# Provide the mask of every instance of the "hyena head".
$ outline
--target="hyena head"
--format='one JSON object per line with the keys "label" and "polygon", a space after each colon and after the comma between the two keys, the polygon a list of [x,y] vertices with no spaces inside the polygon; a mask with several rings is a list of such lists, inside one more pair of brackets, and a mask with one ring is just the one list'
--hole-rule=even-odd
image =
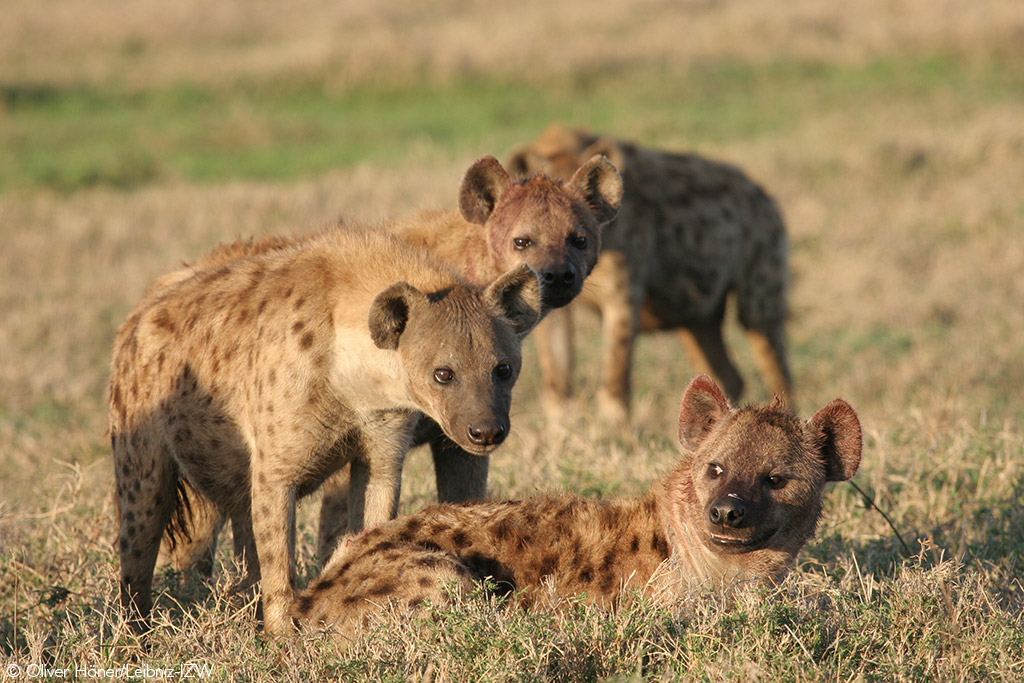
{"label": "hyena head", "polygon": [[622,174],[625,170],[626,160],[621,148],[615,141],[608,138],[600,138],[586,131],[568,128],[558,123],[553,123],[544,130],[535,141],[510,153],[506,166],[513,177],[523,177],[538,173],[543,173],[553,178],[566,181],[587,161],[595,155],[605,156]]}
{"label": "hyena head", "polygon": [[539,174],[513,181],[494,157],[485,157],[468,168],[460,188],[459,197],[460,212],[467,221],[480,225],[486,230],[489,260],[496,271],[503,272],[520,263],[527,263],[539,274],[543,285],[543,306],[547,309],[565,306],[581,291],[583,282],[597,263],[601,241],[601,226],[617,216],[622,194],[622,182],[617,170],[608,160],[595,155],[562,182]]}
{"label": "hyena head", "polygon": [[426,294],[404,282],[395,283],[376,296],[369,311],[369,326],[374,343],[380,348],[394,350],[398,353],[408,393],[419,409],[438,423],[449,438],[468,452],[484,456],[497,447],[508,436],[511,391],[521,369],[521,344],[523,337],[539,322],[541,307],[541,286],[537,275],[528,265],[522,264],[504,274],[482,291],[460,284],[438,292]]}
{"label": "hyena head", "polygon": [[854,476],[861,458],[861,427],[853,408],[840,398],[832,401],[804,422],[791,415],[778,398],[766,407],[731,409],[721,390],[707,374],[693,379],[683,397],[679,420],[678,442],[689,452],[672,487],[672,524],[688,529],[687,537],[700,539],[705,547],[737,567],[762,576],[782,577],[791,565],[796,554],[813,534],[821,512],[824,484],[829,481],[844,481]]}

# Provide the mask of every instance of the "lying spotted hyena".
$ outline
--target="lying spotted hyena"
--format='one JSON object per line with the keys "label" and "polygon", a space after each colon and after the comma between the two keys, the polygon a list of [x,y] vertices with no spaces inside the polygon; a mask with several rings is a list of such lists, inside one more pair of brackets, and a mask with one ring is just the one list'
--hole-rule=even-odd
{"label": "lying spotted hyena", "polygon": [[825,482],[849,479],[857,470],[861,454],[861,429],[855,411],[840,398],[831,402],[804,423],[792,416],[778,399],[766,407],[733,409],[709,375],[695,377],[683,396],[677,436],[686,453],[677,468],[639,499],[589,500],[565,496],[532,498],[523,501],[460,506],[440,505],[364,532],[337,550],[319,578],[294,602],[294,617],[351,634],[368,614],[389,601],[410,606],[445,599],[444,584],[454,581],[463,592],[487,576],[504,592],[515,591],[525,604],[537,599],[541,585],[549,582],[556,595],[574,596],[585,592],[588,600],[611,604],[628,588],[662,599],[680,595],[698,583],[726,584],[749,577],[776,583],[786,575],[800,549],[812,535],[820,517]]}
{"label": "lying spotted hyena", "polygon": [[120,515],[121,601],[139,628],[148,614],[154,564],[164,532],[185,526],[187,500],[209,500],[232,523],[236,553],[245,559],[250,580],[260,578],[266,631],[278,633],[291,627],[287,615],[294,593],[294,513],[296,499],[310,493],[342,465],[351,464],[350,530],[380,524],[396,514],[402,462],[421,414],[428,414],[459,447],[478,456],[488,453],[508,434],[511,390],[520,370],[521,340],[540,316],[540,282],[529,266],[519,265],[482,290],[468,284],[446,265],[386,233],[354,230],[334,231],[203,270],[151,292],[117,332],[113,354],[109,417]]}
{"label": "lying spotted hyena", "polygon": [[[718,377],[730,399],[739,399],[744,382],[727,354],[721,331],[727,294],[735,292],[739,320],[745,328],[767,389],[783,397],[792,389],[787,361],[784,322],[787,312],[788,251],[786,230],[775,202],[737,168],[692,154],[672,154],[553,125],[529,146],[512,153],[508,168],[521,175],[541,170],[557,177],[571,175],[582,161],[597,153],[607,156],[621,171],[625,194],[617,219],[604,229],[602,260],[578,300],[601,313],[604,339],[599,405],[604,416],[621,422],[628,416],[631,360],[636,332],[676,328],[695,364]],[[572,335],[569,311],[560,311],[536,330],[547,407],[556,412],[571,393]]]}
{"label": "lying spotted hyena", "polygon": [[[618,171],[601,155],[589,159],[565,181],[551,179],[541,174],[514,182],[494,157],[484,157],[468,169],[459,188],[459,211],[427,211],[410,220],[392,222],[380,227],[417,248],[424,249],[454,267],[469,283],[483,287],[517,264],[526,263],[536,270],[542,281],[542,307],[544,311],[563,306],[576,296],[596,264],[600,250],[602,225],[614,218],[620,204],[622,187]],[[424,419],[414,435],[414,445],[430,443],[436,471],[438,497],[441,502],[480,500],[485,496],[490,456],[467,452],[445,434],[432,419]],[[153,293],[206,269],[217,268],[243,257],[290,248],[303,242],[304,238],[271,237],[219,246],[193,265],[161,277],[150,289]],[[327,558],[338,535],[347,527],[348,476],[344,470],[325,483],[318,546],[319,557]],[[177,544],[170,559],[179,568],[197,566],[208,572],[211,567],[211,551],[220,519],[197,501],[191,530],[195,542]]]}

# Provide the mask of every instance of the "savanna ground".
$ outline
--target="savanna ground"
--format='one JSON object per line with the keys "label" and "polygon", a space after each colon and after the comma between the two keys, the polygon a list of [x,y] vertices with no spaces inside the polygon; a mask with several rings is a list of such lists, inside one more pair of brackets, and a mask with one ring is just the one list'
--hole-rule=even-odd
{"label": "savanna ground", "polygon": [[[1010,0],[869,0],[857,3],[640,1],[525,3],[311,0],[272,2],[6,0],[0,10],[0,661],[8,677],[35,663],[53,668],[207,665],[218,680],[565,681],[619,680],[1020,680],[1024,675],[1024,402],[1024,4]],[[847,483],[831,488],[821,529],[780,591],[739,591],[728,602],[710,594],[671,608],[639,604],[611,614],[579,604],[560,612],[521,613],[471,597],[421,623],[387,619],[341,655],[317,635],[265,641],[248,607],[224,598],[231,571],[221,569],[213,586],[187,574],[159,578],[155,630],[143,649],[125,633],[116,609],[117,563],[105,405],[107,367],[113,332],[153,278],[224,239],[311,229],[341,216],[372,221],[425,207],[452,206],[463,168],[485,152],[501,156],[555,118],[667,148],[694,150],[738,163],[779,198],[790,226],[794,278],[790,332],[799,408],[805,415],[838,395],[858,408],[867,439],[857,483],[890,517],[904,539]],[[530,363],[518,387],[512,438],[493,458],[491,489],[500,498],[554,488],[601,496],[637,493],[674,463],[674,420],[681,392],[694,371],[673,335],[644,337],[637,356],[635,416],[631,429],[611,432],[592,419],[596,325],[583,324],[580,398],[565,425],[546,425],[537,400],[538,374]],[[433,498],[429,458],[415,451],[408,460],[401,509],[418,510]],[[303,505],[300,531],[303,577],[311,575],[314,501]],[[728,329],[754,401],[764,399],[740,330]]]}

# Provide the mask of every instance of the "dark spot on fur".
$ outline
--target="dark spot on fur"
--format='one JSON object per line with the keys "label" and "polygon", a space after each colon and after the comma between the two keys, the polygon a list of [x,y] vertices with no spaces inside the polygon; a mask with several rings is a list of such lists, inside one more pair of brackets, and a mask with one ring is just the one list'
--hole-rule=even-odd
{"label": "dark spot on fur", "polygon": [[388,541],[382,541],[370,549],[368,552],[373,553],[380,553],[387,550],[391,550],[396,548],[396,544],[392,542]]}
{"label": "dark spot on fur", "polygon": [[260,303],[257,308],[257,315],[261,315],[265,310],[268,303],[268,299],[263,299]]}
{"label": "dark spot on fur", "polygon": [[284,298],[287,299],[291,297],[294,291],[294,287],[289,287],[285,294],[284,293]]}
{"label": "dark spot on fur", "polygon": [[294,305],[294,308],[296,311],[300,309],[304,304],[306,300],[305,297],[299,297],[296,301]]}
{"label": "dark spot on fur", "polygon": [[582,583],[586,584],[590,583],[593,579],[593,574],[592,569],[589,565],[580,569],[578,576],[578,580]]}
{"label": "dark spot on fur", "polygon": [[379,596],[393,593],[397,587],[397,583],[390,581],[378,585],[370,591],[370,595]]}
{"label": "dark spot on fur", "polygon": [[604,556],[601,567],[601,572],[609,571],[614,564],[616,558],[615,554],[613,550],[608,550]]}
{"label": "dark spot on fur", "polygon": [[429,587],[433,584],[433,580],[427,576],[421,576],[418,581],[418,585],[423,588]]}
{"label": "dark spot on fur", "polygon": [[443,559],[437,556],[431,555],[426,555],[417,558],[413,563],[418,566],[426,568],[435,568],[444,563]]}
{"label": "dark spot on fur", "polygon": [[306,332],[302,337],[300,341],[300,347],[304,350],[308,350],[312,345],[314,340],[314,336],[312,332]]}
{"label": "dark spot on fur", "polygon": [[543,576],[554,573],[558,563],[558,556],[555,554],[546,555],[541,562],[539,571],[541,576]]}
{"label": "dark spot on fur", "polygon": [[304,329],[305,325],[303,321],[298,321],[293,324],[291,329],[293,333],[297,334]]}
{"label": "dark spot on fur", "polygon": [[174,334],[176,327],[169,313],[166,308],[160,308],[155,314],[153,318],[153,323],[170,334]]}
{"label": "dark spot on fur", "polygon": [[655,532],[652,537],[651,545],[651,549],[663,557],[668,558],[668,548],[666,538],[659,533]]}
{"label": "dark spot on fur", "polygon": [[493,527],[493,533],[497,541],[501,542],[507,540],[512,531],[510,523],[506,520],[503,520]]}
{"label": "dark spot on fur", "polygon": [[464,531],[458,531],[452,534],[452,542],[456,550],[457,549],[461,549],[470,544],[468,537]]}
{"label": "dark spot on fur", "polygon": [[634,553],[638,552],[639,546],[639,536],[634,535],[631,542],[630,547],[630,552]]}
{"label": "dark spot on fur", "polygon": [[299,599],[298,604],[298,608],[300,613],[304,615],[309,612],[313,605],[313,600],[311,596],[305,595]]}
{"label": "dark spot on fur", "polygon": [[425,604],[427,600],[425,595],[419,595],[412,599],[408,601],[408,605],[413,608],[421,606]]}

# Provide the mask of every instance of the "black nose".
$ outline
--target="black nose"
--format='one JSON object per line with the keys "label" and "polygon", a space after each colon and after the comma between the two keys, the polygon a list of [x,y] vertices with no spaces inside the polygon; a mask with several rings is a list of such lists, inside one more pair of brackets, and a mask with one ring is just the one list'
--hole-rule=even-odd
{"label": "black nose", "polygon": [[711,523],[717,525],[733,528],[738,528],[742,525],[746,512],[745,506],[740,498],[731,496],[724,496],[714,501],[708,511],[708,516]]}
{"label": "black nose", "polygon": [[575,268],[570,264],[565,266],[542,270],[542,277],[545,285],[554,286],[572,286],[575,282],[577,277]]}
{"label": "black nose", "polygon": [[470,440],[475,444],[488,446],[493,445],[497,445],[503,442],[507,434],[507,428],[503,425],[492,425],[488,426],[470,425],[467,429],[467,433]]}

